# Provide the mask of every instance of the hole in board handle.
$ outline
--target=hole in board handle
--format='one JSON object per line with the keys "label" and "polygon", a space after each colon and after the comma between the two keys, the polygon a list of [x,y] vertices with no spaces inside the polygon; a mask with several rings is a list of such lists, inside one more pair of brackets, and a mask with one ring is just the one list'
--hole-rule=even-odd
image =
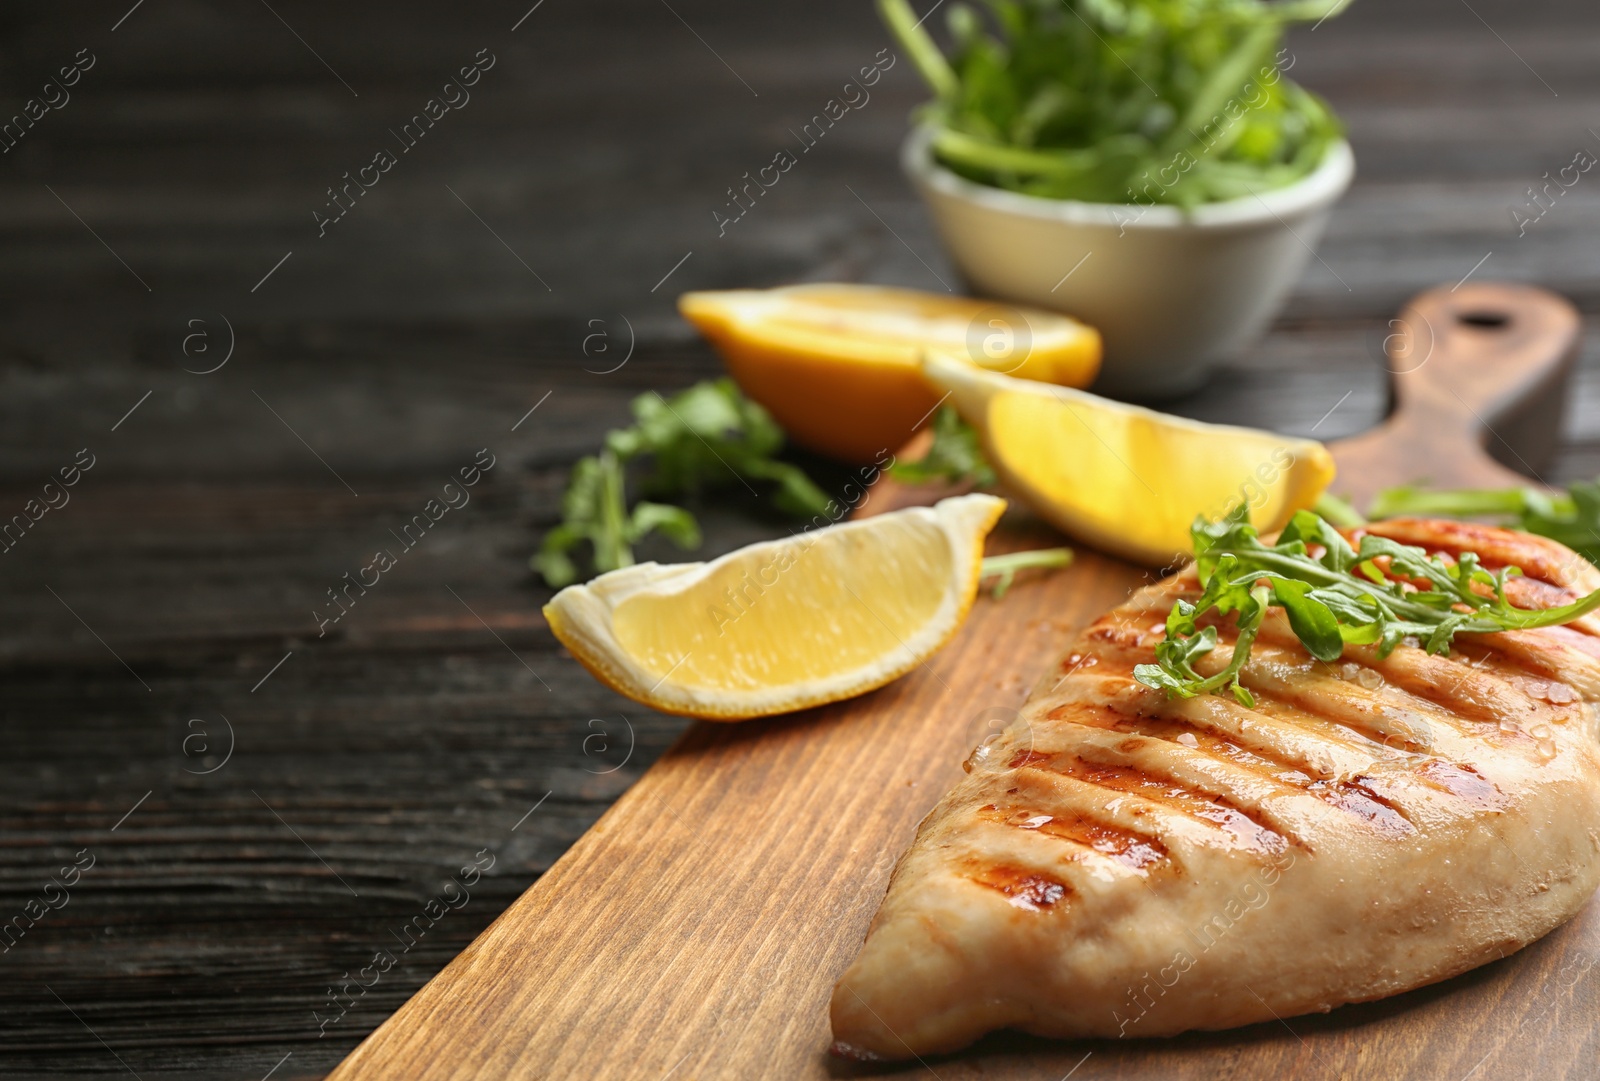
{"label": "hole in board handle", "polygon": [[1502,312],[1490,310],[1474,310],[1457,313],[1457,321],[1465,325],[1481,329],[1497,329],[1502,328],[1510,322],[1510,317]]}

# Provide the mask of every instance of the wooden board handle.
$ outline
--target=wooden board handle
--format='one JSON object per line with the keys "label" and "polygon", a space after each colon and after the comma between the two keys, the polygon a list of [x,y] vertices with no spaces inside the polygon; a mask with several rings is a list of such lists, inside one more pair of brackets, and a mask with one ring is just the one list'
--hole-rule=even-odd
{"label": "wooden board handle", "polygon": [[[1545,290],[1524,285],[1488,282],[1430,289],[1414,298],[1390,325],[1384,344],[1391,384],[1392,413],[1379,428],[1330,445],[1339,473],[1332,489],[1364,510],[1373,495],[1387,487],[1410,484],[1441,488],[1527,486],[1537,481],[1553,455],[1560,426],[1565,387],[1577,355],[1581,329],[1580,316],[1569,302]],[[1511,463],[1522,473],[1506,467],[1494,458]]]}

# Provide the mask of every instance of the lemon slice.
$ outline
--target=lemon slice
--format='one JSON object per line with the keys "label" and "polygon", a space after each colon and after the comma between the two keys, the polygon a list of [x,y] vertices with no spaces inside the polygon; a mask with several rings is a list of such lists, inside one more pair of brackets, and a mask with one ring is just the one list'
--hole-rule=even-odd
{"label": "lemon slice", "polygon": [[972,359],[975,364],[1021,377],[1085,387],[1098,371],[1102,345],[1097,330],[1059,314],[987,301],[892,288],[845,284],[813,284],[774,289],[687,293],[679,299],[680,312],[712,342],[743,391],[766,408],[795,442],[848,463],[863,463],[902,446],[927,419],[940,399],[919,375],[920,358],[929,348]]}
{"label": "lemon slice", "polygon": [[995,472],[1040,515],[1073,537],[1136,562],[1158,566],[1190,553],[1190,526],[1197,514],[1218,519],[1244,503],[1249,505],[1251,523],[1263,532],[1280,529],[1295,511],[1311,506],[1335,477],[1332,457],[1321,443],[1247,428],[1207,424],[1101,398],[1085,392],[992,374],[951,358],[929,355],[924,371],[933,383],[949,394],[960,415],[977,429]]}
{"label": "lemon slice", "polygon": [[595,677],[625,696],[665,712],[728,721],[802,709],[856,695],[888,683],[921,663],[951,637],[964,620],[977,590],[984,539],[1005,507],[1005,501],[985,494],[946,499],[932,508],[914,508],[751,545],[707,563],[634,565],[560,591],[543,610],[554,634]]}

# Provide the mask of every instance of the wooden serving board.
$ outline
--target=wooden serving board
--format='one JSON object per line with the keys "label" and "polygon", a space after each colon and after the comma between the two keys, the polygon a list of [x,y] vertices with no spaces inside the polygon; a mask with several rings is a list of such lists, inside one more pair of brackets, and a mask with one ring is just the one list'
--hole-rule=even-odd
{"label": "wooden serving board", "polygon": [[[883,1073],[970,1079],[1437,1078],[1563,1077],[1591,1070],[1599,1059],[1600,911],[1595,906],[1539,944],[1454,980],[1381,1002],[1225,1032],[1156,1040],[1053,1042],[1002,1033],[957,1056],[874,1069],[830,1058],[827,1002],[833,983],[857,952],[897,859],[925,813],[959,776],[965,754],[1020,703],[1075,630],[1149,579],[1150,572],[1082,550],[1071,570],[1019,582],[1001,603],[981,597],[960,636],[921,670],[863,698],[786,717],[735,725],[697,724],[487,931],[353,1052],[332,1076],[337,1080],[567,1078],[684,1081],[825,1078]],[[1559,416],[1550,412],[1577,345],[1578,317],[1565,302],[1535,289],[1487,284],[1424,293],[1400,317],[1411,340],[1390,339],[1398,411],[1380,430],[1334,447],[1343,489],[1363,502],[1379,486],[1427,478],[1439,483],[1526,483],[1484,457],[1485,444],[1505,437],[1508,457],[1540,468],[1538,433],[1553,435]],[[1005,547],[1036,546],[1059,538],[1026,523],[1006,527]],[[869,499],[869,513],[916,499],[917,493],[885,487]]]}

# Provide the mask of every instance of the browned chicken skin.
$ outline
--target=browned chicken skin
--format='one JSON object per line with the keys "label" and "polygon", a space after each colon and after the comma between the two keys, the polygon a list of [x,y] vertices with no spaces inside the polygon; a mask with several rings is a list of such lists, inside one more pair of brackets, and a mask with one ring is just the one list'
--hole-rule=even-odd
{"label": "browned chicken skin", "polygon": [[[972,752],[966,777],[930,812],[898,866],[861,952],[832,994],[832,1025],[840,1054],[891,1059],[957,1050],[988,1031],[1007,1027],[1052,1037],[1142,1037],[1235,1026],[1383,997],[1450,977],[1523,947],[1572,917],[1600,884],[1600,760],[1595,703],[1600,700],[1600,622],[1591,616],[1562,628],[1461,637],[1448,657],[1403,645],[1381,662],[1370,647],[1349,647],[1341,661],[1324,665],[1305,654],[1278,610],[1270,614],[1243,673],[1256,707],[1218,696],[1174,701],[1132,680],[1133,665],[1151,661],[1173,599],[1199,594],[1192,568],[1143,590],[1085,630],[1000,737]],[[1600,572],[1560,545],[1522,533],[1454,522],[1399,520],[1369,529],[1438,552],[1477,551],[1489,567],[1514,563],[1529,575],[1512,597],[1522,607],[1551,607],[1600,586]],[[1231,648],[1231,623],[1225,623],[1208,672],[1224,666]]]}

